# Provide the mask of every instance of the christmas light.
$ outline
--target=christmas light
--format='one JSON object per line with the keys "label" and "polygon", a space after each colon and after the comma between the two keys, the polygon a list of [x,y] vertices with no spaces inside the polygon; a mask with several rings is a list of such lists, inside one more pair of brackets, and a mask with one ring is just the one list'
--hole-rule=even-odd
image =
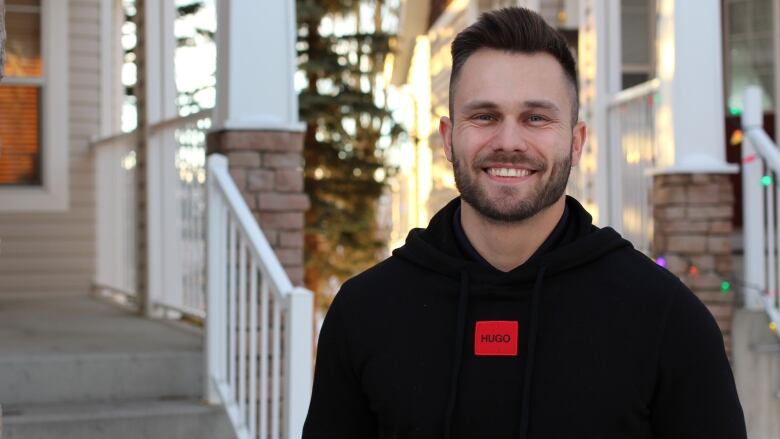
{"label": "christmas light", "polygon": [[732,135],[730,139],[730,145],[735,146],[742,143],[744,136],[744,135],[741,129],[736,129],[732,134]]}
{"label": "christmas light", "polygon": [[691,265],[688,271],[691,276],[695,278],[696,278],[699,276],[700,272],[698,268],[694,265]]}
{"label": "christmas light", "polygon": [[769,323],[769,329],[773,332],[777,332],[777,323],[776,323],[773,321]]}
{"label": "christmas light", "polygon": [[662,256],[660,257],[658,257],[655,262],[660,266],[666,268],[667,263],[666,259]]}
{"label": "christmas light", "polygon": [[751,154],[743,158],[743,163],[747,164],[755,161],[757,157],[756,154]]}
{"label": "christmas light", "polygon": [[731,107],[730,106],[729,111],[732,116],[739,116],[742,114],[742,110],[739,108],[735,107]]}
{"label": "christmas light", "polygon": [[731,286],[729,282],[727,281],[723,281],[721,284],[721,293],[725,293],[724,294],[729,292]]}
{"label": "christmas light", "polygon": [[766,187],[770,186],[773,182],[773,179],[771,175],[766,175],[762,176],[760,181],[761,181],[762,186]]}

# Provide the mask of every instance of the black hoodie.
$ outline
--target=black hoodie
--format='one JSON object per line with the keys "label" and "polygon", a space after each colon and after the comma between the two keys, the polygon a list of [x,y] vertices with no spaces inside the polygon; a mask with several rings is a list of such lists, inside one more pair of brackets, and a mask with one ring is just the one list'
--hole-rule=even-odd
{"label": "black hoodie", "polygon": [[312,399],[302,438],[356,439],[569,438],[669,438],[746,439],[744,419],[719,328],[705,306],[678,279],[637,251],[613,229],[593,227],[590,216],[573,198],[566,198],[569,215],[561,243],[506,274],[463,256],[453,233],[453,215],[460,202],[456,199],[435,215],[427,229],[414,229],[393,256],[344,284],[326,318],[320,335]]}

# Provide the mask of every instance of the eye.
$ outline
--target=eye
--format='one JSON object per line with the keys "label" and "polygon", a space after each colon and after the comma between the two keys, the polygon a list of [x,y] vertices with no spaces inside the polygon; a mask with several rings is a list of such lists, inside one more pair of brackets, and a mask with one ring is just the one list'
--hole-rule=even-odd
{"label": "eye", "polygon": [[544,116],[540,115],[530,115],[527,120],[532,123],[538,124],[547,122],[548,120],[549,119]]}
{"label": "eye", "polygon": [[473,118],[479,121],[485,121],[487,122],[496,120],[495,116],[494,116],[490,114],[478,114]]}

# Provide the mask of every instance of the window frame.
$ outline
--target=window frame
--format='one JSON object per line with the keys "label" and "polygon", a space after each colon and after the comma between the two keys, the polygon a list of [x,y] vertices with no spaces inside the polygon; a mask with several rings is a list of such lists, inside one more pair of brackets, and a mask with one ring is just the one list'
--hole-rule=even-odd
{"label": "window frame", "polygon": [[70,142],[68,120],[68,72],[69,68],[68,55],[68,2],[61,0],[41,0],[40,14],[41,24],[41,53],[43,65],[43,73],[40,79],[4,77],[0,83],[5,86],[24,85],[39,85],[42,96],[40,153],[42,158],[41,169],[42,185],[28,186],[0,186],[0,213],[13,212],[55,212],[68,210],[69,204],[69,160]]}

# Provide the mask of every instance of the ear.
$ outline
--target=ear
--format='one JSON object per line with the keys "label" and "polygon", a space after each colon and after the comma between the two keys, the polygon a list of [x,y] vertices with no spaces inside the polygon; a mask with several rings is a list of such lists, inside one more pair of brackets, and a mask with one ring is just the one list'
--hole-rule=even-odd
{"label": "ear", "polygon": [[446,116],[443,116],[440,118],[439,131],[444,147],[445,154],[448,161],[452,163],[452,130],[453,126],[452,122],[450,118]]}
{"label": "ear", "polygon": [[584,121],[579,121],[574,127],[573,131],[572,140],[572,145],[571,149],[572,154],[571,165],[575,166],[579,163],[583,149],[583,147],[587,137],[587,127]]}

